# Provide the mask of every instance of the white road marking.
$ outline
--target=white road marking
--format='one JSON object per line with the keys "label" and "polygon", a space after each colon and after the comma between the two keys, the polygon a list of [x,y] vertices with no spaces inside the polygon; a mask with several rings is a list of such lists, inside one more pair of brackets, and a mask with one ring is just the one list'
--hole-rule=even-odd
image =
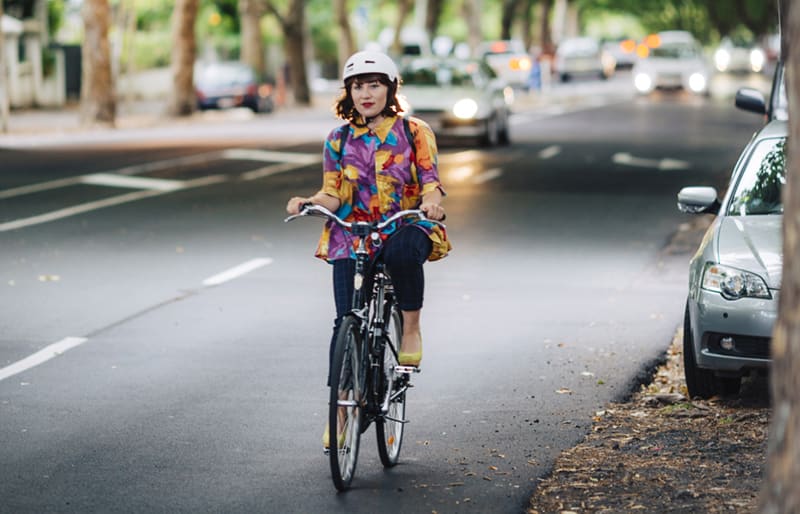
{"label": "white road marking", "polygon": [[81,177],[69,177],[67,178],[61,179],[34,184],[12,188],[0,191],[0,199],[9,198],[63,187],[74,185],[80,182]]}
{"label": "white road marking", "polygon": [[539,159],[549,159],[558,155],[561,151],[561,147],[557,145],[552,145],[545,148],[538,153]]}
{"label": "white road marking", "polygon": [[472,178],[472,182],[478,184],[482,184],[489,181],[499,177],[502,175],[502,170],[499,168],[491,168],[481,173],[476,175]]}
{"label": "white road marking", "polygon": [[0,381],[32,368],[64,353],[69,350],[86,342],[89,339],[80,337],[68,337],[54,343],[35,353],[19,361],[0,369]]}
{"label": "white road marking", "polygon": [[270,258],[256,258],[229,269],[206,279],[201,283],[205,286],[215,286],[239,277],[261,267],[271,264],[274,261]]}
{"label": "white road marking", "polygon": [[173,191],[184,187],[183,182],[176,180],[170,180],[145,177],[137,177],[107,173],[97,173],[83,176],[80,182],[85,184],[105,186],[122,188],[145,189],[163,191]]}
{"label": "white road marking", "polygon": [[[61,219],[92,211],[161,195],[173,192],[172,190],[167,190],[149,189],[151,190],[138,191],[80,204],[35,216],[14,220],[0,224],[0,232],[5,232]],[[182,189],[197,187],[223,182],[227,180],[226,175],[213,175],[193,180],[182,182]]]}
{"label": "white road marking", "polygon": [[252,149],[227,149],[222,152],[222,156],[227,159],[238,160],[248,160],[270,162],[275,162],[301,164],[312,164],[320,161],[322,157],[315,154],[308,154],[272,151]]}
{"label": "white road marking", "polygon": [[[241,180],[248,181],[254,180],[280,173],[281,173],[304,166],[307,163],[300,164],[290,162],[286,163],[280,163],[243,173],[240,176]],[[321,159],[317,159],[316,162],[322,161]]]}
{"label": "white road marking", "polygon": [[616,164],[638,167],[653,168],[661,170],[689,169],[690,165],[687,161],[672,159],[651,159],[636,157],[628,153],[619,152],[612,155],[612,161]]}
{"label": "white road marking", "polygon": [[0,199],[21,196],[81,184],[143,190],[76,205],[26,218],[0,223],[0,232],[5,232],[57,220],[103,208],[143,199],[184,189],[221,183],[232,179],[229,175],[220,174],[188,180],[175,180],[136,176],[145,173],[200,164],[222,159],[264,161],[279,161],[275,164],[240,174],[240,180],[249,181],[284,172],[321,161],[321,156],[314,154],[307,154],[246,149],[230,149],[219,152],[211,152],[146,163],[121,168],[107,172],[88,174],[23,186],[0,191]]}
{"label": "white road marking", "polygon": [[0,223],[0,232],[5,232],[65,218],[107,207],[126,203],[160,195],[165,194],[165,191],[151,190],[135,192],[77,205],[26,218],[19,219],[3,223]]}

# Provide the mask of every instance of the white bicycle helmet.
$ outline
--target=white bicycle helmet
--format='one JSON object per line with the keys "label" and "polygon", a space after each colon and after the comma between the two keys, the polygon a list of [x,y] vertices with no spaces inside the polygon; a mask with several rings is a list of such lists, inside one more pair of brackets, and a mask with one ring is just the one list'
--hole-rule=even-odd
{"label": "white bicycle helmet", "polygon": [[361,51],[352,55],[347,61],[344,67],[343,74],[343,80],[358,75],[376,73],[385,74],[391,82],[395,81],[399,74],[397,66],[389,56],[381,52],[373,51]]}

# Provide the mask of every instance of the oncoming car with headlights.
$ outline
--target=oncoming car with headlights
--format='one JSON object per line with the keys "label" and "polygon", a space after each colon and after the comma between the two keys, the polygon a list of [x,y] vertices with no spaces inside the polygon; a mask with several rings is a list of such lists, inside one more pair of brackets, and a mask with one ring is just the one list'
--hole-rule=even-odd
{"label": "oncoming car with headlights", "polygon": [[482,60],[465,60],[450,58],[424,58],[407,61],[401,68],[402,86],[400,90],[406,112],[427,122],[438,137],[478,138],[484,146],[510,143],[509,126],[510,108],[514,98],[513,90]]}
{"label": "oncoming car with headlights", "polygon": [[696,94],[707,95],[709,91],[710,70],[706,59],[699,44],[690,33],[683,31],[666,31],[657,34],[653,39],[655,43],[646,57],[638,60],[631,71],[637,93],[648,94],[657,89],[682,89]]}
{"label": "oncoming car with headlights", "polygon": [[738,391],[742,377],[754,370],[767,370],[769,363],[769,350],[772,331],[777,317],[778,298],[782,277],[782,188],[785,181],[785,150],[787,131],[787,121],[772,121],[757,133],[744,150],[737,163],[724,199],[720,202],[713,187],[686,187],[678,193],[678,206],[683,212],[718,214],[690,262],[688,298],[685,311],[683,349],[686,381],[690,395],[706,398],[718,393],[730,394]]}

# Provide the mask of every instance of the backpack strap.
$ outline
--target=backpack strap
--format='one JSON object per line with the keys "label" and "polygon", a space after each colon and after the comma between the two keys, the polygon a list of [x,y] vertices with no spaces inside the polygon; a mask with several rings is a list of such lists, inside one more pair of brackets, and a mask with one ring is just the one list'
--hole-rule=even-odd
{"label": "backpack strap", "polygon": [[411,149],[411,174],[413,183],[418,184],[419,182],[417,173],[416,158],[416,154],[415,139],[410,127],[410,122],[408,118],[404,116],[402,120],[406,137],[410,145]]}
{"label": "backpack strap", "polygon": [[343,156],[345,144],[349,136],[350,130],[349,123],[341,125],[339,132],[339,138],[340,142],[338,162],[341,170],[341,164]]}

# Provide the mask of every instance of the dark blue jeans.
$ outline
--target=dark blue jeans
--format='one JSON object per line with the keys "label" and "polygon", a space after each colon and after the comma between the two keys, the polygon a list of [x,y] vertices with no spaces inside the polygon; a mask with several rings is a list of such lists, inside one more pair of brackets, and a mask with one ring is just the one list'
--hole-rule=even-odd
{"label": "dark blue jeans", "polygon": [[[432,251],[432,243],[427,234],[420,229],[413,226],[406,226],[401,228],[386,241],[380,253],[380,257],[385,264],[391,278],[399,308],[403,311],[414,311],[422,308],[424,292],[424,278],[423,265]],[[355,272],[355,259],[341,259],[333,262],[333,284],[336,315],[330,347],[330,357],[332,361],[335,340],[342,318],[352,307],[353,285],[353,276]],[[366,284],[369,292],[372,284]]]}

